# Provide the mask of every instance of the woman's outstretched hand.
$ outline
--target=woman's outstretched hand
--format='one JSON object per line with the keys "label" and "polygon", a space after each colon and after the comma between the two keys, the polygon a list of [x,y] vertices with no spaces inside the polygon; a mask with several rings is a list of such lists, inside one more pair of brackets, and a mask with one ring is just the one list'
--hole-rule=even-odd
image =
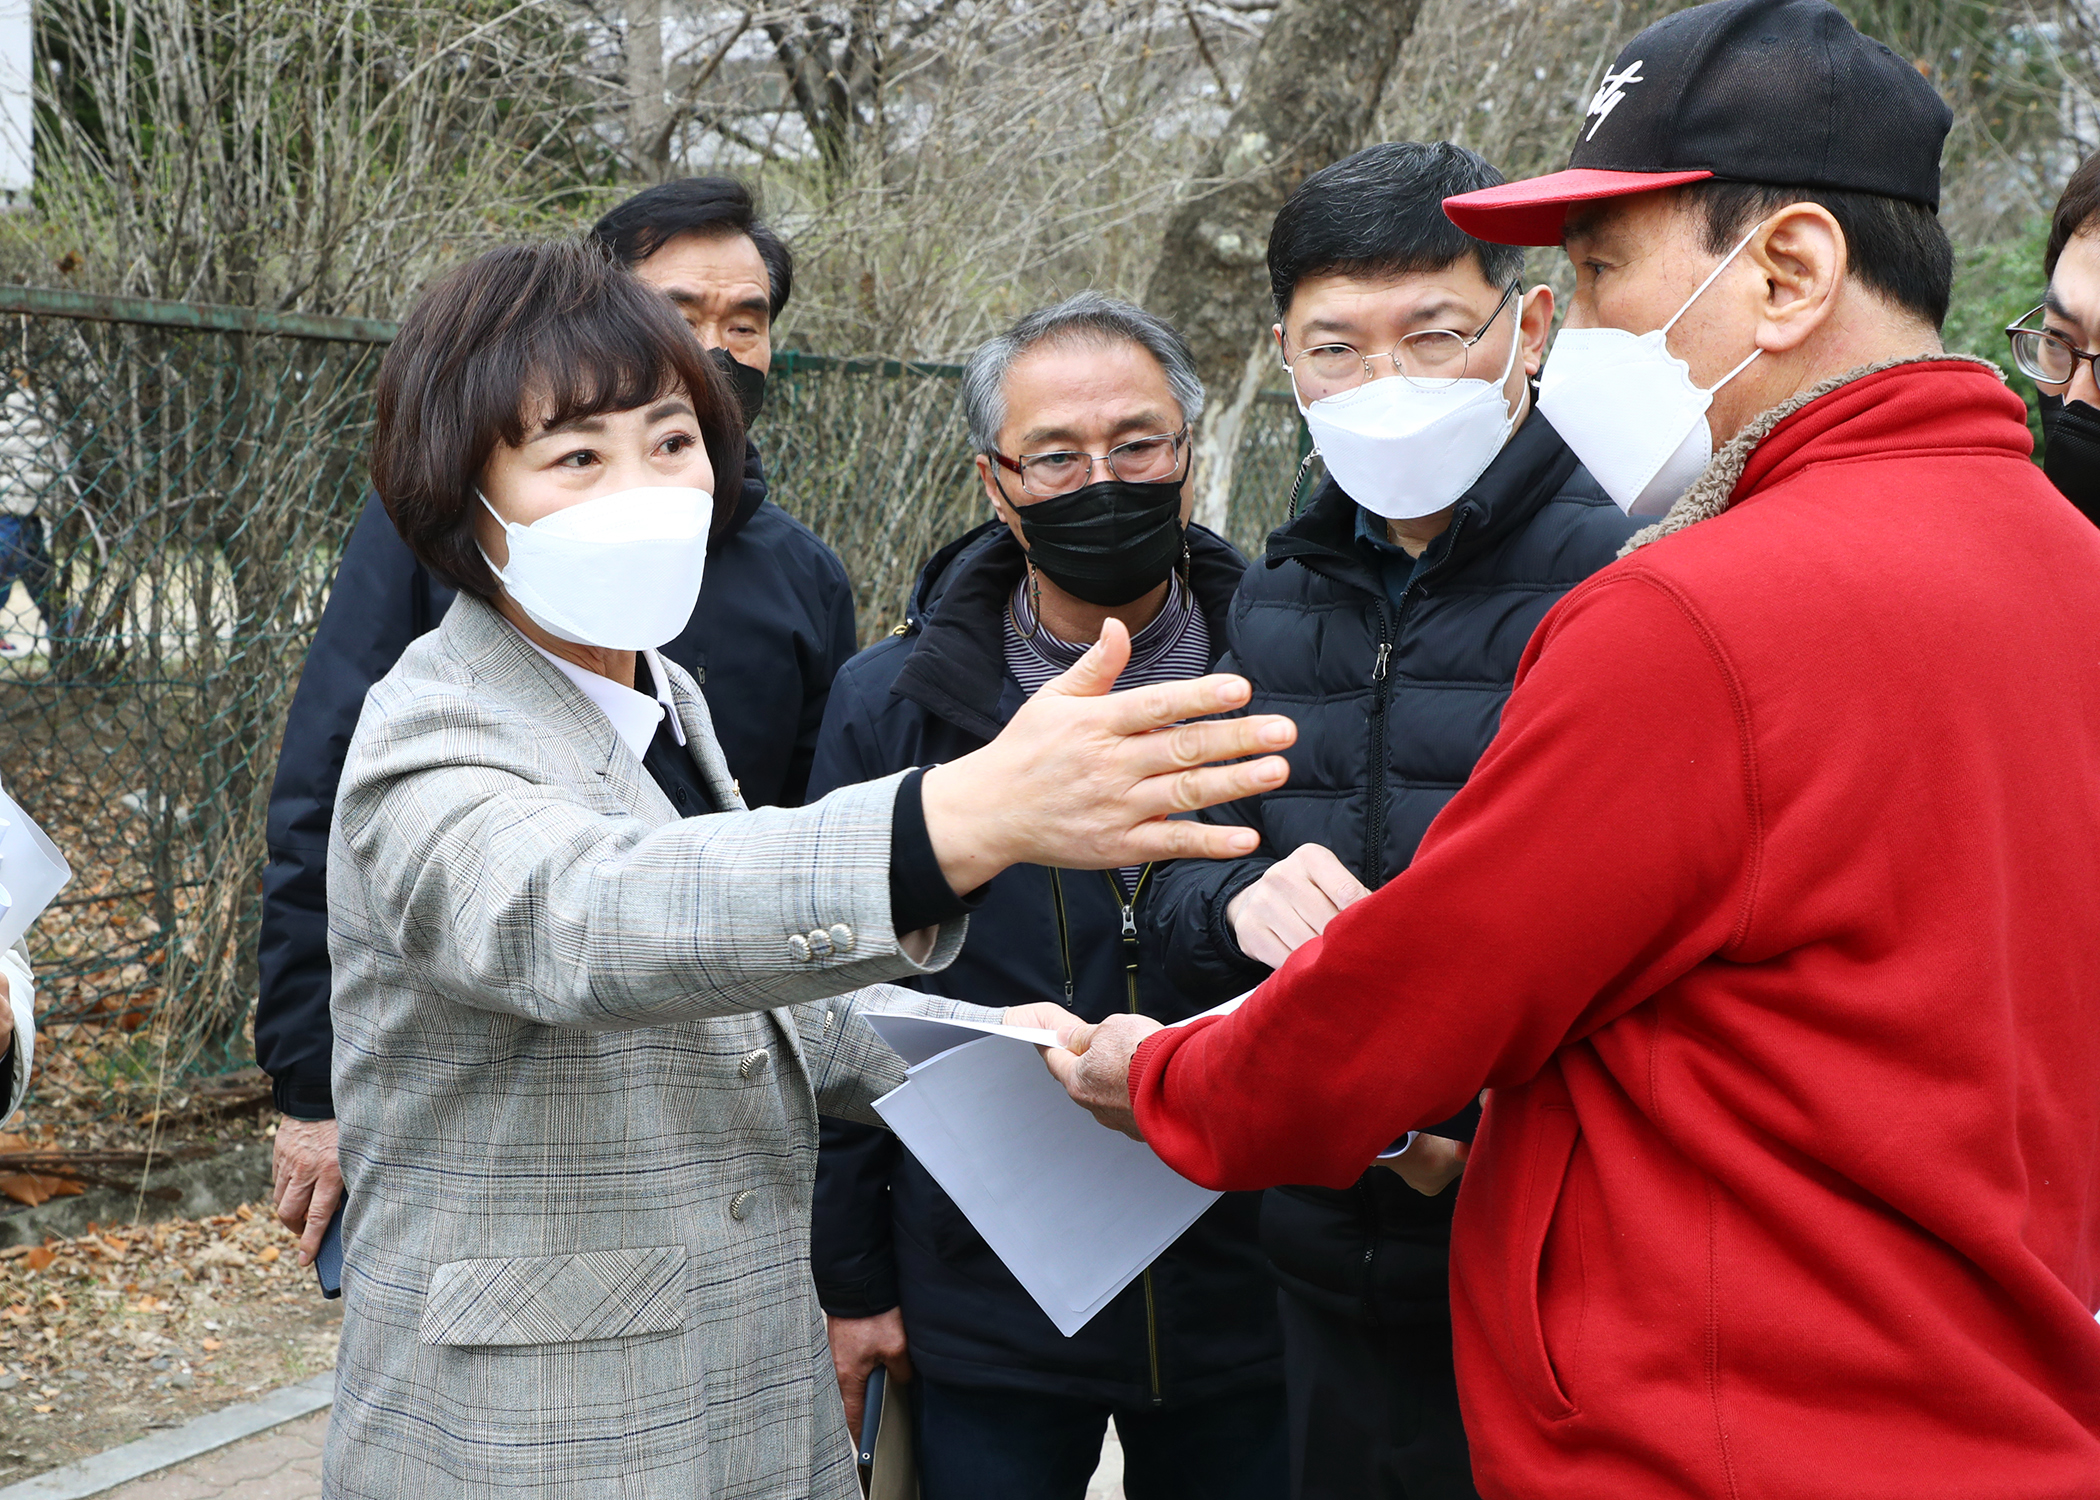
{"label": "woman's outstretched hand", "polygon": [[1278,752],[1293,744],[1297,729],[1290,719],[1272,714],[1187,723],[1243,707],[1252,691],[1244,679],[1223,674],[1112,693],[1111,688],[1129,659],[1129,636],[1121,622],[1110,619],[1099,640],[1078,663],[1037,691],[990,745],[926,772],[920,785],[927,831],[944,874],[958,894],[974,890],[1014,863],[1081,869],[1109,869],[1174,858],[1243,856],[1256,850],[1259,837],[1252,831],[1169,817],[1272,790],[1286,780],[1288,765]]}

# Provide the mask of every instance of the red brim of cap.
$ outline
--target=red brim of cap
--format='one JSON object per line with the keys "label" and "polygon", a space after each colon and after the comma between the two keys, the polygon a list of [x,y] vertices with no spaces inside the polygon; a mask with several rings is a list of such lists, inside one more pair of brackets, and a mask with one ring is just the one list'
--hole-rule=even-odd
{"label": "red brim of cap", "polygon": [[1443,206],[1449,218],[1467,234],[1486,242],[1530,246],[1558,245],[1562,242],[1564,219],[1572,206],[1710,179],[1714,174],[1704,169],[1653,173],[1571,168],[1561,172],[1502,185],[1444,199]]}

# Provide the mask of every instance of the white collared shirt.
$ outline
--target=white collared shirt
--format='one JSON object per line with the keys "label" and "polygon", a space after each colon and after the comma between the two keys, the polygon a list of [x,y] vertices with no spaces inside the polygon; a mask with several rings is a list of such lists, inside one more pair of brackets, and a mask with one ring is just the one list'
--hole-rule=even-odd
{"label": "white collared shirt", "polygon": [[687,742],[675,708],[659,653],[652,649],[640,653],[648,665],[655,691],[654,697],[549,653],[520,632],[526,643],[564,673],[605,715],[621,739],[639,760],[644,757],[658,725],[667,716],[676,742],[682,746]]}

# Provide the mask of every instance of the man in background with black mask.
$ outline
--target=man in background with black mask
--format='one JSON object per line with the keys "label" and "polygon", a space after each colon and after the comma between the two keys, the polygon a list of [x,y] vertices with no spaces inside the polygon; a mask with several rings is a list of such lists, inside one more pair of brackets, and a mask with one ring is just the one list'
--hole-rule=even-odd
{"label": "man in background with black mask", "polygon": [[[338,779],[365,695],[416,638],[440,624],[454,595],[414,561],[375,497],[369,497],[346,548],[291,705],[269,806],[255,1045],[283,1116],[274,1151],[274,1195],[279,1218],[302,1235],[302,1255],[312,1256],[341,1198],[330,1074],[332,1044],[325,860]],[[814,534],[769,501],[758,453],[747,444],[741,494],[719,497],[706,585],[686,630],[661,649],[702,684],[730,770],[751,806],[801,804],[832,675],[856,647],[852,593],[842,564]],[[771,330],[792,289],[792,258],[786,246],[756,215],[748,188],[734,179],[709,176],[663,183],[621,203],[594,226],[593,236],[640,278],[668,294],[739,391],[748,418],[758,414],[771,357]]]}
{"label": "man in background with black mask", "polygon": [[2016,363],[2039,387],[2044,433],[2043,470],[2057,487],[2086,517],[2100,524],[2100,385],[2096,385],[2093,349],[2100,344],[2100,153],[2083,162],[2068,182],[2055,209],[2044,260],[2047,291],[2044,301],[2008,330]]}
{"label": "man in background with black mask", "polygon": [[[912,1382],[923,1500],[1082,1500],[1111,1415],[1118,1423],[1130,1499],[1281,1500],[1285,1487],[1280,1331],[1255,1240],[1256,1197],[1228,1194],[1076,1336],[1065,1339],[916,1160],[888,1131],[824,1120],[812,1236],[814,1267],[850,1425],[858,1431],[868,1374],[879,1365]],[[1131,305],[1087,292],[1030,315],[974,353],[962,393],[977,469],[995,518],[940,551],[921,574],[904,629],[848,663],[833,687],[810,793],[960,756],[990,740],[1034,692],[1088,649],[1110,616],[1129,627],[1133,652],[1118,689],[1203,676],[1224,646],[1224,614],[1245,564],[1227,542],[1187,521],[1189,432],[1204,398],[1185,343],[1170,327]],[[932,993],[1051,999],[1090,1019],[1132,1011],[1170,1021],[1191,1013],[1136,924],[1153,897],[1157,867],[1086,873],[1018,865],[990,882],[953,966],[917,982]]]}

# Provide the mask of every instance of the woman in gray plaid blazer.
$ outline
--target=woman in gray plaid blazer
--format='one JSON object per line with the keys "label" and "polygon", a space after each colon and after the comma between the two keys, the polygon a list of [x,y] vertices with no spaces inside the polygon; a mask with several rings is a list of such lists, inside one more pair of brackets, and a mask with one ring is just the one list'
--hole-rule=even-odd
{"label": "woman in gray plaid blazer", "polygon": [[[807,808],[744,810],[692,679],[619,635],[662,600],[587,597],[590,549],[572,538],[585,515],[671,513],[733,469],[742,444],[733,399],[665,303],[588,249],[543,247],[494,252],[430,289],[388,352],[380,380],[374,483],[410,550],[462,593],[439,629],[415,644],[369,696],[346,760],[329,852],[336,1097],[346,1186],[345,1320],[324,1487],[336,1500],[476,1496],[846,1499],[858,1490],[806,1257],[818,1111],[874,1122],[869,1101],[901,1080],[901,1065],[855,1017],[864,1005],[995,1019],[1001,1014],[882,985],[946,965],[961,943],[964,890],[1014,861],[1108,866],[1185,853],[1245,852],[1167,811],[1245,795],[1282,779],[1277,758],[1196,769],[1287,744],[1288,723],[1246,719],[1145,731],[1244,701],[1244,685],[1215,680],[1104,698],[1127,642],[1118,634],[973,758],[837,792]],[[575,579],[542,569],[529,611],[515,594],[528,524],[567,510]],[[665,558],[691,539],[664,527]],[[691,597],[655,612],[685,619]]]}

